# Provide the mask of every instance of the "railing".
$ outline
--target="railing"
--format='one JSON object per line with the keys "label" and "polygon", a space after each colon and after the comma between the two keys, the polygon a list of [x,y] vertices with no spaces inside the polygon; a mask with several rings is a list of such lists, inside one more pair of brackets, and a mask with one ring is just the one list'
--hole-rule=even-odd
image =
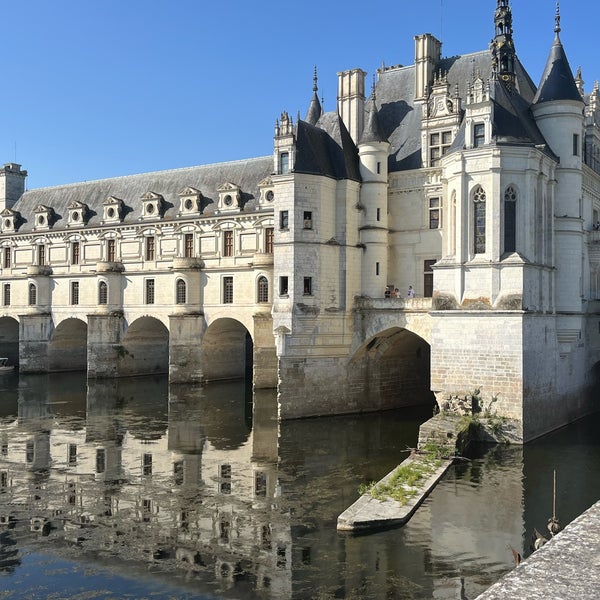
{"label": "railing", "polygon": [[600,230],[593,230],[587,232],[587,239],[588,243],[599,243],[600,241]]}
{"label": "railing", "polygon": [[377,298],[355,297],[355,308],[360,309],[388,310],[392,309],[414,311],[428,311],[432,309],[432,298],[428,297],[402,298]]}

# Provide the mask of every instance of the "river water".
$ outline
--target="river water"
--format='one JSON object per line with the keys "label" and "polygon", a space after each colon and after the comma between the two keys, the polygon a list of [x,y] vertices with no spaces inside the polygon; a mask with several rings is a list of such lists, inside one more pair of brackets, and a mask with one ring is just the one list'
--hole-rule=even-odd
{"label": "river water", "polygon": [[224,598],[249,599],[473,599],[514,566],[511,547],[528,556],[533,528],[543,531],[553,509],[553,471],[557,478],[556,514],[564,526],[600,498],[600,415],[595,415],[523,447],[489,446],[472,448],[468,457],[454,465],[405,527],[361,536],[336,532],[336,517],[358,497],[358,484],[382,477],[402,460],[416,443],[419,424],[431,416],[432,406],[374,414],[277,422],[274,392],[251,393],[242,382],[202,387],[169,386],[165,378],[135,378],[118,381],[86,382],[83,375],[21,376],[14,374],[0,377],[0,598],[87,599],[145,598],[160,599]]}

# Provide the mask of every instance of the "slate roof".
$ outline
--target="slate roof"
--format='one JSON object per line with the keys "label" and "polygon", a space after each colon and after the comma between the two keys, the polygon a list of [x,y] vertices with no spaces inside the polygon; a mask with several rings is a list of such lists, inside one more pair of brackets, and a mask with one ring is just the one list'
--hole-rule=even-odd
{"label": "slate roof", "polygon": [[61,229],[66,226],[68,217],[68,206],[76,200],[88,205],[91,214],[87,227],[99,226],[103,215],[103,203],[110,195],[123,200],[125,207],[123,223],[138,223],[142,207],[141,196],[148,192],[154,192],[163,196],[166,208],[162,221],[168,221],[175,218],[179,209],[179,193],[188,186],[198,189],[202,194],[203,215],[210,215],[214,213],[218,198],[217,188],[228,181],[240,187],[244,212],[250,212],[255,209],[259,194],[258,183],[273,172],[273,160],[272,156],[258,158],[134,175],[32,190],[25,192],[13,207],[24,220],[19,229],[19,233],[32,231],[34,226],[34,211],[40,204],[52,207],[58,218],[52,229]]}
{"label": "slate roof", "polygon": [[558,100],[572,100],[583,101],[575,83],[574,77],[568,61],[557,31],[541,80],[540,85],[533,102],[537,104],[540,103]]}

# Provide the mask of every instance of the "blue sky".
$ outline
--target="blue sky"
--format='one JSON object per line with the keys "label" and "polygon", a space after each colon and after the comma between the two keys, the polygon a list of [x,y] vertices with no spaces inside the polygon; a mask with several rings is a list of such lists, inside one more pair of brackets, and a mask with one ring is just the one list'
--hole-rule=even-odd
{"label": "blue sky", "polygon": [[[288,4],[269,0],[250,3],[237,0],[210,3],[199,0],[24,0],[3,3],[3,25],[0,43],[3,59],[2,93],[0,97],[0,163],[16,161],[29,171],[28,189],[81,181],[267,155],[272,151],[273,124],[282,110],[304,117],[312,92],[313,67],[318,65],[319,95],[324,97],[325,110],[335,109],[338,71],[358,67],[368,72],[368,82],[379,65],[411,64],[414,60],[414,35],[429,32],[442,39],[444,57],[486,49],[494,33],[493,16],[497,0],[427,0],[381,4],[348,0],[309,0]],[[512,0],[516,52],[537,84],[554,37],[555,0]],[[600,77],[600,66],[592,51],[600,10],[600,3],[583,0],[563,0],[561,7],[561,37],[573,71],[582,66],[587,92]]]}

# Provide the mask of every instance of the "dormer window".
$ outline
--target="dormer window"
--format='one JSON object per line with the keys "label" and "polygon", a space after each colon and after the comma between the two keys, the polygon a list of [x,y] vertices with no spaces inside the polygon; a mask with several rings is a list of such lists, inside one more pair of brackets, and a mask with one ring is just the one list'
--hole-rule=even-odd
{"label": "dormer window", "polygon": [[260,194],[259,197],[259,207],[264,208],[272,208],[272,205],[275,198],[275,195],[273,187],[273,182],[271,177],[267,177],[259,182],[258,186]]}
{"label": "dormer window", "polygon": [[81,226],[85,225],[87,221],[88,211],[88,206],[83,203],[78,201],[74,201],[68,206],[69,214],[68,221],[68,225],[72,227],[75,226]]}
{"label": "dormer window", "polygon": [[0,214],[0,228],[2,232],[9,232],[16,231],[19,226],[19,213],[11,209],[4,209]]}
{"label": "dormer window", "polygon": [[181,215],[192,214],[197,214],[201,212],[201,205],[202,193],[197,189],[188,186],[179,192],[180,202],[179,211]]}
{"label": "dormer window", "polygon": [[34,230],[46,229],[50,229],[53,224],[55,216],[53,209],[44,205],[39,205],[34,212],[35,215],[34,220]]}
{"label": "dormer window", "polygon": [[113,196],[109,196],[103,203],[103,221],[110,223],[116,223],[121,222],[123,214],[124,205],[123,201]]}
{"label": "dormer window", "polygon": [[280,174],[285,174],[289,173],[290,169],[290,157],[289,152],[281,152],[279,159],[279,170]]}
{"label": "dormer window", "polygon": [[220,212],[228,212],[239,211],[240,207],[241,189],[236,185],[230,182],[226,182],[218,188],[219,195],[218,210]]}
{"label": "dormer window", "polygon": [[475,148],[483,146],[485,142],[485,125],[482,123],[475,123],[473,126],[473,147]]}
{"label": "dormer window", "polygon": [[162,217],[164,212],[164,200],[162,195],[152,192],[148,192],[142,196],[142,210],[141,219],[158,219]]}

